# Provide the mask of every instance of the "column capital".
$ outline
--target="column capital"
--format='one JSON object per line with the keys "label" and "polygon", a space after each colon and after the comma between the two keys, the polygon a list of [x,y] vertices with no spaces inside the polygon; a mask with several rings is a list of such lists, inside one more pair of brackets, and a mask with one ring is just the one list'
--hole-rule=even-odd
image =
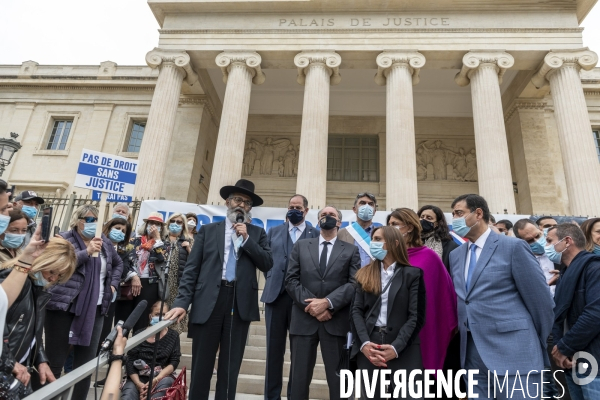
{"label": "column capital", "polygon": [[266,78],[264,73],[262,72],[261,67],[262,58],[257,52],[251,51],[241,51],[233,50],[231,51],[225,51],[219,54],[216,58],[216,63],[222,70],[224,83],[227,83],[231,67],[235,64],[243,64],[252,75],[252,82],[257,85],[263,84]]}
{"label": "column capital", "polygon": [[424,66],[426,61],[424,56],[417,51],[403,51],[399,50],[397,51],[392,50],[388,51],[385,51],[379,54],[376,59],[378,70],[374,80],[378,85],[383,86],[386,84],[389,71],[393,65],[407,65],[412,75],[412,82],[414,86],[420,82],[419,74],[419,70]]}
{"label": "column capital", "polygon": [[502,78],[506,70],[510,68],[514,65],[514,57],[502,50],[498,50],[496,51],[471,51],[463,56],[463,65],[461,70],[455,77],[455,82],[460,86],[469,86],[471,73],[476,70],[481,66],[486,65],[492,65],[497,69],[499,85],[502,83]]}
{"label": "column capital", "polygon": [[314,50],[310,51],[303,51],[295,56],[294,63],[298,69],[298,73],[297,82],[301,85],[305,85],[306,74],[307,68],[312,64],[323,64],[329,72],[331,85],[337,85],[341,80],[341,76],[339,73],[339,67],[341,63],[341,56],[334,51],[329,51]]}
{"label": "column capital", "polygon": [[537,89],[541,88],[547,84],[549,75],[556,70],[568,65],[573,65],[578,69],[590,70],[594,68],[598,62],[598,55],[586,47],[581,49],[561,50],[552,50],[545,56],[542,64],[536,74],[532,77],[531,81]]}
{"label": "column capital", "polygon": [[157,48],[155,48],[146,54],[146,62],[148,66],[154,69],[159,67],[165,63],[172,63],[184,73],[186,81],[190,86],[198,81],[198,77],[192,68],[190,60],[190,57],[186,51],[168,50]]}

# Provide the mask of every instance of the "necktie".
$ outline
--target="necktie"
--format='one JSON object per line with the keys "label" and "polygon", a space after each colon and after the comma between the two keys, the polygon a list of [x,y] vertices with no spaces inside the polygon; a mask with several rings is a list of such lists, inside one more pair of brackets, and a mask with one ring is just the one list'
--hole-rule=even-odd
{"label": "necktie", "polygon": [[324,276],[325,274],[327,263],[327,250],[328,250],[327,246],[331,244],[330,242],[323,242],[323,248],[320,259],[320,263],[319,261],[321,275]]}
{"label": "necktie", "polygon": [[234,235],[232,233],[232,238],[226,266],[226,274],[225,276],[227,281],[230,282],[234,281],[236,277],[235,268],[236,270],[236,263],[237,261],[235,256],[235,252],[233,238]]}
{"label": "necktie", "polygon": [[291,238],[293,243],[295,243],[297,241],[297,237],[299,230],[299,228],[295,226],[294,226],[291,232]]}
{"label": "necktie", "polygon": [[467,275],[466,286],[466,290],[468,291],[470,287],[471,279],[474,271],[476,267],[477,260],[476,249],[477,251],[477,246],[473,243],[470,248],[471,254],[470,253],[469,267]]}

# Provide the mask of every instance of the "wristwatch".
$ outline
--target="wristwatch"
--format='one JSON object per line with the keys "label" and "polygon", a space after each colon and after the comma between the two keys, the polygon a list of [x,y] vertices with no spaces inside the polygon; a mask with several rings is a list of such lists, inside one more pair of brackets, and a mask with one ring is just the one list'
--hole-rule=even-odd
{"label": "wristwatch", "polygon": [[111,354],[108,360],[109,364],[117,360],[121,360],[123,364],[125,363],[127,359],[126,355],[123,354],[119,355]]}

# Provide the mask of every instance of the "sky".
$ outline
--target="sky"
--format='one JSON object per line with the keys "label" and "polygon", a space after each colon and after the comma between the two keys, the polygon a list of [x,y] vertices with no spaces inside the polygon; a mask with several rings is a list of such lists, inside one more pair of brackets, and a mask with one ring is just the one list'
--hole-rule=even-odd
{"label": "sky", "polygon": [[[145,65],[145,55],[158,44],[158,25],[146,2],[142,0],[104,0],[100,1],[80,0],[0,0],[0,64],[19,64],[30,59],[41,64],[84,65],[98,65],[103,61],[113,61],[120,65]],[[582,23],[584,45],[600,54],[600,4],[598,4]]]}

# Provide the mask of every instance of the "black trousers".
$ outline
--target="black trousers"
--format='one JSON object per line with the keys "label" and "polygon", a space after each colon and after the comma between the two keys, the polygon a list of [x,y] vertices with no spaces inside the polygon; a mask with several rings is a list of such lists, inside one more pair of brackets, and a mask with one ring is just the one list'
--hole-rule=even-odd
{"label": "black trousers", "polygon": [[[69,334],[74,315],[73,313],[67,311],[47,310],[45,321],[45,350],[49,361],[49,365],[52,372],[57,379],[60,377],[64,365],[70,349],[69,338]],[[100,306],[97,306],[93,330],[91,340],[89,346],[85,346],[73,345],[74,358],[73,367],[75,369],[96,357],[99,342],[103,324],[104,317],[100,312]],[[91,375],[75,385],[72,398],[75,400],[86,400],[90,387]]]}
{"label": "black trousers", "polygon": [[[219,359],[217,371],[217,378],[215,400],[235,400],[237,382],[246,344],[250,322],[241,320],[237,307],[234,303],[235,297],[235,288],[221,285],[217,301],[212,313],[208,320],[203,324],[197,324],[189,323],[188,336],[193,339],[192,346],[192,374],[189,395],[189,399],[200,400],[207,400],[209,396],[210,386],[217,350],[219,350]],[[232,307],[234,311],[232,316]]]}
{"label": "black trousers", "polygon": [[115,317],[117,321],[120,320],[126,321],[135,308],[142,300],[146,300],[147,302],[146,310],[138,321],[134,326],[133,332],[137,332],[139,330],[147,328],[149,324],[149,316],[152,306],[159,298],[158,283],[154,283],[150,284],[148,278],[142,278],[141,280],[142,288],[140,294],[131,300],[120,300],[116,301],[117,305],[116,306]]}
{"label": "black trousers", "polygon": [[[265,305],[266,332],[267,344],[267,352],[265,378],[265,400],[280,400],[283,383],[283,377],[284,359],[286,348],[286,339],[288,335],[291,319],[293,300],[285,290],[277,298],[274,302]],[[291,398],[291,392],[292,374],[290,369],[289,379],[287,389],[287,397]]]}
{"label": "black trousers", "polygon": [[[560,368],[553,359],[552,352],[554,345],[553,335],[551,333],[547,341],[547,352],[550,360],[552,373],[552,378],[548,377],[545,373],[544,380],[551,381],[553,382],[544,384],[546,385],[550,385],[554,384],[559,395],[561,395],[564,389],[564,395],[560,400],[571,400],[571,398],[568,387],[565,375],[565,371]],[[561,386],[553,380],[555,375],[562,386],[562,388],[558,387]]]}
{"label": "black trousers", "polygon": [[[103,323],[103,327],[100,335],[101,341],[105,339],[110,333],[114,325],[114,320],[117,302],[111,303],[108,310],[107,314],[104,318]],[[99,342],[98,350],[97,354],[99,353],[101,342]]]}
{"label": "black trousers", "polygon": [[341,336],[335,336],[328,333],[323,323],[319,323],[318,331],[311,335],[290,335],[292,355],[291,361],[292,383],[291,400],[302,400],[309,399],[309,388],[311,383],[317,355],[317,348],[320,342],[321,353],[324,363],[329,391],[329,400],[340,400],[340,381],[336,371],[345,342],[345,337]]}
{"label": "black trousers", "polygon": [[[388,361],[386,369],[391,370],[391,375],[387,377],[392,383],[384,390],[393,396],[394,389],[393,378],[395,371],[402,370],[406,370],[406,375],[407,379],[413,369],[423,369],[422,364],[420,346],[419,344],[414,344],[404,349],[399,355],[399,357]],[[357,361],[358,369],[369,371],[369,376],[373,377],[373,371],[377,369],[382,369],[381,367],[377,367],[370,362],[361,351],[357,356]],[[367,397],[364,382],[361,376],[361,399],[382,399],[381,394],[380,377],[378,377],[375,391],[373,397]],[[390,344],[392,338],[388,338],[388,334],[373,331],[370,336],[370,342],[378,344]],[[407,388],[407,399],[413,399],[410,395]],[[414,380],[423,381],[418,378]],[[401,397],[402,392],[400,392],[400,399]]]}

